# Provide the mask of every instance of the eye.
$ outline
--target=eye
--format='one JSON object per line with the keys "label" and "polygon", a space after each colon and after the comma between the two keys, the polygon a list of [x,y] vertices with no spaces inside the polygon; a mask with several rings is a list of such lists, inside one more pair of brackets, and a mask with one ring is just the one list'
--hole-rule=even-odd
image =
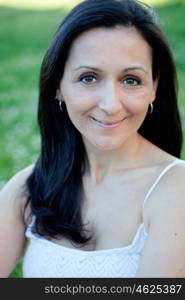
{"label": "eye", "polygon": [[133,77],[127,77],[123,82],[127,85],[132,86],[136,86],[141,84],[141,81],[140,80]]}
{"label": "eye", "polygon": [[96,77],[92,74],[84,74],[86,75],[82,75],[79,80],[85,84],[88,85],[92,84],[96,82]]}

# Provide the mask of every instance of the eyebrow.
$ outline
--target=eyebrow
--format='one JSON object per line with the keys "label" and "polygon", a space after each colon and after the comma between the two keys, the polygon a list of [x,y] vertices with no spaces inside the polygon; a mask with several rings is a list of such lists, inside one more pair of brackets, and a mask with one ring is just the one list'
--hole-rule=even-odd
{"label": "eyebrow", "polygon": [[[72,70],[75,71],[76,71],[80,69],[90,69],[94,71],[100,72],[101,74],[102,70],[100,69],[95,67],[83,65],[78,67]],[[134,66],[136,67],[129,67],[122,70],[122,72],[134,71],[135,70],[140,70],[146,73],[148,73],[146,69],[142,67],[138,66]]]}

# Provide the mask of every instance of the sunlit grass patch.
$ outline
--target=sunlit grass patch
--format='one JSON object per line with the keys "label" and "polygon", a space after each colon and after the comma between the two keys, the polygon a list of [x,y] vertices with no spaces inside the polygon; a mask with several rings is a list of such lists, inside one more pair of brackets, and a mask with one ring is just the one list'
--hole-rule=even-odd
{"label": "sunlit grass patch", "polygon": [[[158,6],[163,5],[167,5],[171,3],[178,2],[175,0],[143,0],[141,1],[150,5]],[[184,0],[179,0],[179,2],[184,2]]]}
{"label": "sunlit grass patch", "polygon": [[1,6],[12,7],[23,9],[33,9],[37,10],[44,9],[55,9],[59,7],[64,7],[68,9],[69,9],[73,6],[74,6],[80,2],[80,0],[30,0],[0,0],[0,4]]}
{"label": "sunlit grass patch", "polygon": [[[0,49],[1,64],[0,73],[0,109],[1,113],[0,122],[1,133],[0,144],[0,189],[9,178],[19,170],[34,162],[38,156],[40,145],[40,141],[36,118],[38,95],[38,81],[40,65],[44,54],[53,33],[63,17],[70,8],[80,1],[76,0],[53,0],[49,1],[45,0],[0,0],[0,16],[1,20],[0,33],[1,44]],[[179,101],[183,124],[183,131],[185,136],[185,42],[185,28],[184,24],[185,8],[185,0],[142,0],[145,2],[156,7],[159,23],[164,31],[172,50],[177,68],[179,80]],[[11,276],[16,277],[21,277],[21,259]],[[185,147],[184,145],[182,158],[185,159]]]}

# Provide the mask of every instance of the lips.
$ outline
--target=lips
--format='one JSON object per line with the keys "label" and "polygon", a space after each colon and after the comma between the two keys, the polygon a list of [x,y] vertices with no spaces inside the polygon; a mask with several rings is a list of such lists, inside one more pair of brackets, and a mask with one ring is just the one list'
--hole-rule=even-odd
{"label": "lips", "polygon": [[123,119],[116,121],[109,122],[105,121],[103,121],[96,119],[92,117],[92,119],[102,124],[107,125],[112,125],[117,124],[123,120]]}
{"label": "lips", "polygon": [[95,123],[96,121],[96,124],[103,128],[105,128],[109,129],[118,127],[122,122],[125,118],[121,119],[121,120],[109,122],[95,119],[96,118],[91,117],[91,118]]}

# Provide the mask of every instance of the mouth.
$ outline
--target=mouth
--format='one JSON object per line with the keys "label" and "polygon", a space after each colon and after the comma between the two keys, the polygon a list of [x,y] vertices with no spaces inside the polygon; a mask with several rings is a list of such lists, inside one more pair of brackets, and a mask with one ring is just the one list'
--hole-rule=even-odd
{"label": "mouth", "polygon": [[121,119],[121,120],[109,122],[95,119],[96,118],[92,117],[90,118],[94,121],[100,126],[104,128],[114,128],[119,126],[125,118]]}

